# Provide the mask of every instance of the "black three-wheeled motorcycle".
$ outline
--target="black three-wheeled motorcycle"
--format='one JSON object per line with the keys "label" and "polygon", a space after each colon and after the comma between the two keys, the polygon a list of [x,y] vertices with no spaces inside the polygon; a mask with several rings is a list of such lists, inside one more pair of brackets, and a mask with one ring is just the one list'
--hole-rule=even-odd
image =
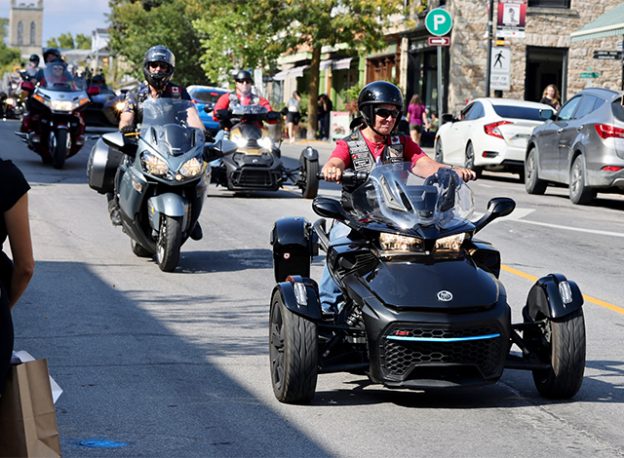
{"label": "black three-wheeled motorcycle", "polygon": [[[521,323],[513,324],[504,286],[499,280],[500,254],[491,244],[476,239],[474,235],[494,219],[510,214],[516,206],[510,198],[494,198],[489,202],[487,212],[475,222],[468,219],[474,209],[471,190],[448,168],[424,180],[411,174],[405,164],[377,166],[370,174],[345,173],[342,185],[350,191],[343,193],[342,201],[317,196],[312,205],[316,213],[349,226],[349,236],[330,240],[323,218],[311,224],[302,218],[282,218],[275,223],[271,237],[276,282],[270,305],[270,360],[273,389],[278,401],[304,404],[314,397],[318,374],[344,371],[368,376],[371,381],[392,388],[430,389],[496,383],[505,368],[531,369],[537,390],[547,398],[570,398],[581,388],[585,364],[585,334],[582,296],[577,284],[560,274],[549,274],[539,279],[529,291]],[[324,314],[320,305],[317,283],[310,278],[310,262],[320,246],[327,254],[328,269],[345,297],[336,313]],[[520,351],[511,351],[514,344]]]}

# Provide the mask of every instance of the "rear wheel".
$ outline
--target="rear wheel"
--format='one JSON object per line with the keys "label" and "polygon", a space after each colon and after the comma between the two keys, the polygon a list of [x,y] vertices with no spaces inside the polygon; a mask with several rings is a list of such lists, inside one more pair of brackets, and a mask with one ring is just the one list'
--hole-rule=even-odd
{"label": "rear wheel", "polygon": [[466,147],[465,156],[465,167],[474,171],[477,177],[480,177],[482,173],[482,169],[475,166],[475,157],[473,143],[469,142]]}
{"label": "rear wheel", "polygon": [[170,272],[174,271],[178,264],[179,260],[182,241],[182,235],[181,218],[165,216],[162,219],[157,244],[157,250],[156,254],[157,262],[161,270],[166,272]]}
{"label": "rear wheel", "polygon": [[435,143],[435,160],[440,163],[444,162],[443,152],[441,140],[439,137]]}
{"label": "rear wheel", "polygon": [[302,176],[304,179],[302,190],[302,197],[306,199],[312,199],[316,197],[318,193],[319,183],[318,173],[319,173],[319,161],[312,161],[306,158],[303,158],[302,167]]}
{"label": "rear wheel", "polygon": [[531,147],[525,161],[524,180],[526,192],[530,194],[543,195],[547,187],[546,183],[538,178],[537,155],[535,147]]}
{"label": "rear wheel", "polygon": [[586,181],[586,170],[584,158],[581,154],[575,158],[575,159],[571,168],[570,173],[569,196],[571,201],[576,204],[588,204],[594,199],[596,195],[595,191],[587,186]]}
{"label": "rear wheel", "polygon": [[51,132],[49,142],[49,150],[53,160],[53,166],[58,169],[63,168],[68,152],[71,146],[71,140],[66,129],[59,129],[55,132]]}
{"label": "rear wheel", "polygon": [[271,377],[274,394],[279,401],[287,403],[301,404],[310,402],[314,398],[318,374],[318,346],[316,325],[310,321],[291,312],[283,304],[280,293],[276,291],[271,299],[270,318],[270,332],[269,341]]}
{"label": "rear wheel", "polygon": [[581,309],[558,320],[545,319],[540,328],[541,334],[538,339],[540,344],[538,354],[543,361],[549,362],[551,367],[546,370],[533,370],[533,378],[537,389],[542,396],[553,399],[567,399],[575,395],[581,387],[585,366],[586,343],[583,311]]}
{"label": "rear wheel", "polygon": [[153,253],[146,249],[141,245],[135,241],[131,239],[131,247],[132,251],[136,256],[141,257],[149,257],[153,256]]}

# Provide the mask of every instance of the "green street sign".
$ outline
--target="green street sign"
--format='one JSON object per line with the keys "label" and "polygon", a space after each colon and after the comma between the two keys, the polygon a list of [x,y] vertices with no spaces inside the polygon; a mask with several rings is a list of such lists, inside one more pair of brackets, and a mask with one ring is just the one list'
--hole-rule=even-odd
{"label": "green street sign", "polygon": [[425,19],[425,27],[429,33],[435,36],[441,36],[445,35],[451,31],[453,24],[452,18],[449,12],[441,8],[437,8],[430,11],[427,15]]}
{"label": "green street sign", "polygon": [[600,75],[600,73],[596,72],[581,72],[580,74],[580,78],[585,79],[589,79],[598,78]]}

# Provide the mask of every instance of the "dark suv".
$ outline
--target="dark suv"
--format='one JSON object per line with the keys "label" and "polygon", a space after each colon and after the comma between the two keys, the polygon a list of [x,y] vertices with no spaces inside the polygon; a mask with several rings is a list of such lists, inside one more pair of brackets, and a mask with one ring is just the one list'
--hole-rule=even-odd
{"label": "dark suv", "polygon": [[549,184],[563,184],[569,186],[569,197],[574,204],[587,204],[595,198],[597,192],[624,192],[624,119],[623,94],[608,89],[598,88],[588,88],[577,94],[564,105],[558,113],[547,119],[545,123],[535,128],[528,142],[525,160],[525,186],[528,194],[543,194]]}

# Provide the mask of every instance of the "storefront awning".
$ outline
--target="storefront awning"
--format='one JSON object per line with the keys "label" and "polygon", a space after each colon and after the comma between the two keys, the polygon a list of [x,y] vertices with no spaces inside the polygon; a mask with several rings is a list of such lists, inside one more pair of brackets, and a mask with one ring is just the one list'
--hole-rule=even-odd
{"label": "storefront awning", "polygon": [[324,60],[320,62],[320,71],[326,70],[330,68],[333,70],[346,70],[350,68],[350,64],[353,58],[349,57],[349,58],[336,59],[330,60]]}
{"label": "storefront awning", "polygon": [[624,35],[624,3],[614,8],[610,9],[593,21],[587,24],[580,29],[570,34],[572,42],[620,35]]}
{"label": "storefront awning", "polygon": [[295,67],[290,69],[284,70],[273,75],[273,80],[277,81],[281,81],[285,80],[289,78],[295,78],[302,77],[304,70],[308,68],[308,64],[303,66]]}

